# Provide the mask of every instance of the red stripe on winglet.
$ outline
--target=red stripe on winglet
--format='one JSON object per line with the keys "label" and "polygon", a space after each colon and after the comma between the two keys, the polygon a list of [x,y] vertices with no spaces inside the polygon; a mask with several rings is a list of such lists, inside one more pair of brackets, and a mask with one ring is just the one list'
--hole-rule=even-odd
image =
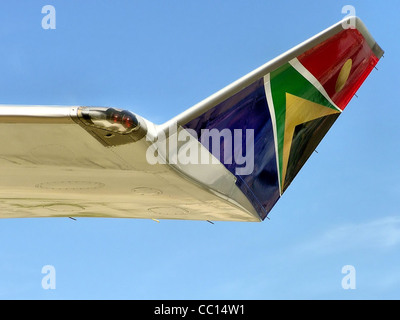
{"label": "red stripe on winglet", "polygon": [[[299,56],[298,60],[315,76],[325,89],[330,97],[340,109],[344,110],[347,105],[379,60],[374,54],[363,36],[357,29],[346,29]],[[352,65],[349,76],[345,85],[341,91],[336,92],[336,82],[342,67],[348,59],[352,59]]]}

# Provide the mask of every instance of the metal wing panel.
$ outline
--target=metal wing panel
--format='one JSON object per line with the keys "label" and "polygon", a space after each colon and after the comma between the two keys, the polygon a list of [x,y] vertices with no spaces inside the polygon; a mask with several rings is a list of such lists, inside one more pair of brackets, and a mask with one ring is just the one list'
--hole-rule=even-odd
{"label": "metal wing panel", "polygon": [[[146,152],[150,143],[144,138],[139,141],[112,146],[105,146],[70,116],[77,113],[77,107],[53,107],[1,106],[0,111],[0,134],[3,138],[0,148],[0,217],[6,218],[19,217],[98,217],[162,219],[215,220],[250,221],[259,221],[258,217],[213,193],[203,186],[189,179],[168,165],[160,164],[150,165],[146,159]],[[149,131],[155,133],[155,126],[146,120]]]}

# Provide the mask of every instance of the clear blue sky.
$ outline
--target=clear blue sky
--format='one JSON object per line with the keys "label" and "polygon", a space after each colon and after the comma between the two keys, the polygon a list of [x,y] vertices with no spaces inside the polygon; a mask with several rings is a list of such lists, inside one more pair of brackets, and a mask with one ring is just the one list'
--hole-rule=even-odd
{"label": "clear blue sky", "polygon": [[[399,165],[400,109],[393,95],[399,91],[400,44],[396,36],[400,28],[398,1],[327,1],[207,0],[131,1],[19,0],[0,3],[0,104],[39,104],[111,106],[129,109],[157,123],[162,123],[271,59],[342,19],[342,6],[351,4],[386,53],[371,75],[323,141],[270,214],[271,220],[255,223],[165,221],[82,218],[75,221],[65,218],[0,220],[0,299],[310,299],[400,299],[400,174]],[[56,30],[43,30],[41,8],[48,3],[56,8]],[[41,284],[44,265],[53,265],[56,271],[56,290],[44,290]],[[356,271],[356,290],[344,290],[341,285],[344,265],[353,265]]]}

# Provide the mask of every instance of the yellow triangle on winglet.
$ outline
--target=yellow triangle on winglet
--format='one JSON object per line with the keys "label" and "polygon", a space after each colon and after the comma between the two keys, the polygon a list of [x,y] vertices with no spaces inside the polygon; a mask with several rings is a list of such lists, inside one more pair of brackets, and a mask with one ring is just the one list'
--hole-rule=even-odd
{"label": "yellow triangle on winglet", "polygon": [[286,107],[285,126],[283,150],[281,186],[284,187],[285,179],[294,132],[297,125],[323,117],[341,112],[339,111],[319,104],[288,93],[286,93]]}

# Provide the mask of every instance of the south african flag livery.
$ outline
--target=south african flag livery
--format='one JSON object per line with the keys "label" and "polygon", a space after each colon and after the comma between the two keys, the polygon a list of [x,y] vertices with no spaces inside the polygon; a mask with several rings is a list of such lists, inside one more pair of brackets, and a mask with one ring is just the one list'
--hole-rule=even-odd
{"label": "south african flag livery", "polygon": [[[284,192],[330,128],[382,56],[383,52],[376,44],[371,42],[358,28],[342,28],[311,47],[288,59],[259,77],[230,97],[210,108],[202,114],[184,124],[183,127],[194,129],[200,138],[202,129],[254,129],[254,171],[248,175],[237,175],[234,170],[237,165],[233,160],[224,166],[237,177],[236,184],[253,205],[262,220],[266,217],[271,209]],[[218,153],[222,154],[223,142]],[[245,139],[242,143],[244,151]],[[210,149],[211,154],[216,151]]]}

